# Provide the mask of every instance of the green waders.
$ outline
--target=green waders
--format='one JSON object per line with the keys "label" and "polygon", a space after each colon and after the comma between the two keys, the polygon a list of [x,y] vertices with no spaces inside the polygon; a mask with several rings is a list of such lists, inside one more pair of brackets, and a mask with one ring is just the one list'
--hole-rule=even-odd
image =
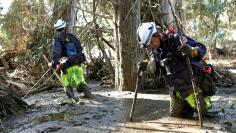
{"label": "green waders", "polygon": [[75,65],[70,67],[65,70],[65,73],[62,72],[61,75],[62,80],[65,87],[64,90],[69,98],[74,98],[74,95],[73,88],[76,88],[78,92],[84,92],[84,95],[87,97],[91,97],[91,93],[88,87],[84,77],[84,72],[83,70],[80,66],[76,65]]}
{"label": "green waders", "polygon": [[[179,92],[177,91],[174,96],[171,96],[170,103],[170,115],[174,117],[192,117],[194,112],[198,113],[197,112],[197,107],[195,97],[193,93],[190,93],[186,98],[182,98]],[[203,115],[206,115],[207,111],[212,108],[212,103],[209,96],[204,96],[200,88],[197,88],[198,97],[200,101],[201,111]]]}

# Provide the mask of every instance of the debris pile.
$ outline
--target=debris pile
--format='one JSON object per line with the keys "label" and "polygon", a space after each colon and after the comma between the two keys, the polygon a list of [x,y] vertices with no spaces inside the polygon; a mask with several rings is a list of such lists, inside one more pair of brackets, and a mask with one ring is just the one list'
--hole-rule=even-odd
{"label": "debris pile", "polygon": [[[3,79],[3,81],[14,86],[19,89],[17,91],[22,95],[24,95],[30,90],[31,93],[35,93],[54,87],[60,86],[60,85],[59,81],[55,80],[57,78],[50,75],[52,75],[52,71],[50,71],[46,62],[43,58],[39,59],[39,61],[33,61],[27,60],[22,57],[19,55],[17,55],[16,51],[5,51],[0,57],[1,59],[0,64],[0,68],[1,76]],[[31,87],[35,86],[34,87],[34,88]]]}
{"label": "debris pile", "polygon": [[[24,109],[29,106],[22,99],[23,96],[30,91],[34,92],[34,93],[46,88],[48,88],[53,83],[57,83],[54,81],[48,84],[42,85],[42,83],[35,87],[37,89],[32,89],[31,87],[35,84],[42,72],[40,71],[35,71],[32,66],[28,65],[21,65],[21,63],[19,63],[16,51],[5,51],[0,57],[0,118],[4,117],[10,114],[13,114],[20,110]],[[45,80],[40,81],[45,83]],[[31,69],[28,68],[33,68]]]}
{"label": "debris pile", "polygon": [[[22,84],[17,84],[17,83],[10,80],[9,79],[9,75],[8,70],[9,72],[11,68],[14,68],[14,66],[11,61],[10,58],[13,56],[15,56],[14,52],[9,52],[12,54],[6,54],[6,55],[1,57],[0,66],[0,105],[0,118],[4,117],[10,114],[13,114],[20,110],[24,109],[29,106],[28,105],[28,104],[23,101],[20,94],[18,92],[18,88],[12,84],[14,84],[20,86],[23,88],[24,88]],[[7,61],[5,60],[8,59]]]}
{"label": "debris pile", "polygon": [[4,117],[8,115],[16,113],[17,111],[26,109],[26,107],[30,106],[25,102],[23,101],[21,97],[18,93],[13,90],[15,89],[10,86],[9,87],[4,85],[3,83],[0,83],[0,102],[1,100],[0,105],[0,118]]}
{"label": "debris pile", "polygon": [[86,75],[88,79],[96,80],[101,81],[101,84],[100,85],[105,87],[108,86],[113,86],[113,77],[109,70],[106,69],[108,69],[107,65],[103,60],[102,58],[93,58],[90,63],[87,64],[86,71]]}

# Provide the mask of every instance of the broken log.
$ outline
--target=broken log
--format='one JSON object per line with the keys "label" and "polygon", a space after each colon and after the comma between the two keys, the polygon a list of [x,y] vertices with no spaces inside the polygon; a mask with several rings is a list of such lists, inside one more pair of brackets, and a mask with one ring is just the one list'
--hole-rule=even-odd
{"label": "broken log", "polygon": [[6,82],[11,84],[12,85],[13,85],[19,88],[19,92],[22,94],[26,94],[29,89],[29,87],[28,87],[24,84],[16,82],[9,80],[6,81]]}
{"label": "broken log", "polygon": [[22,100],[20,95],[16,92],[12,91],[12,89],[11,88],[7,88],[5,84],[1,82],[0,85],[0,118],[2,118],[12,114],[14,114],[20,110],[24,110],[28,107],[30,106],[26,103],[26,102]]}

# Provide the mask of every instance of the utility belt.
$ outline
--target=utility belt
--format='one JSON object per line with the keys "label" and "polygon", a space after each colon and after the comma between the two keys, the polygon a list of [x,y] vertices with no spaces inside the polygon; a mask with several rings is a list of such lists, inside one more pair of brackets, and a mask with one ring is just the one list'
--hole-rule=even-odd
{"label": "utility belt", "polygon": [[187,84],[184,79],[180,79],[177,78],[173,79],[173,81],[174,91],[177,92],[177,91],[180,92],[181,96],[184,98],[188,96],[189,94],[193,93],[192,85],[191,84]]}
{"label": "utility belt", "polygon": [[61,58],[60,61],[59,61],[62,66],[61,69],[64,75],[65,74],[67,73],[66,69],[72,66],[79,65],[79,66],[86,61],[86,58],[84,54],[82,53],[77,56],[69,58],[65,57]]}
{"label": "utility belt", "polygon": [[79,65],[85,62],[86,61],[86,57],[85,57],[84,53],[82,53],[74,57],[69,58],[68,61],[69,66]]}

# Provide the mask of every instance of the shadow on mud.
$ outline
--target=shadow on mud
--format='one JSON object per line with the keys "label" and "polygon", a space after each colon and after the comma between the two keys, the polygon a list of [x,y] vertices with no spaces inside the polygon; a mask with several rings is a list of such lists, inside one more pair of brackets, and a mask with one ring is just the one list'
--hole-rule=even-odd
{"label": "shadow on mud", "polygon": [[[169,101],[165,100],[159,100],[145,99],[141,98],[143,99],[137,99],[134,113],[133,120],[134,121],[143,121],[156,120],[163,117],[168,116],[169,108]],[[125,108],[130,109],[132,104],[133,99],[122,99],[122,101],[124,105]],[[129,120],[128,117],[130,116],[127,116],[127,121]],[[129,115],[130,112],[128,112]],[[127,110],[129,111],[131,110]]]}

